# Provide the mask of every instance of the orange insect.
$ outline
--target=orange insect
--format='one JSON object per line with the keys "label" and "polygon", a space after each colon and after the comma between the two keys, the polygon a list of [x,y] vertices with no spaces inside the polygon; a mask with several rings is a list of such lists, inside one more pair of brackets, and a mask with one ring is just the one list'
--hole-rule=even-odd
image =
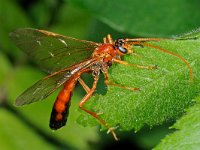
{"label": "orange insect", "polygon": [[[114,62],[125,65],[149,69],[155,69],[157,66],[145,66],[130,64],[121,60],[122,56],[133,53],[132,46],[137,45],[151,47],[172,55],[178,58],[186,64],[189,70],[190,76],[192,78],[192,70],[189,63],[184,58],[177,54],[166,50],[160,47],[149,44],[148,41],[159,41],[162,39],[156,38],[146,38],[124,39],[118,39],[114,42],[109,33],[107,37],[103,38],[103,43],[99,43],[77,39],[65,36],[42,30],[27,28],[24,29],[19,29],[11,33],[10,32],[10,37],[18,47],[26,53],[39,64],[40,67],[50,75],[40,80],[21,94],[16,100],[16,105],[20,106],[38,101],[44,99],[64,84],[64,86],[58,95],[53,107],[50,120],[50,128],[55,130],[60,128],[66,124],[71,97],[76,84],[78,82],[80,83],[86,92],[86,94],[80,102],[79,107],[84,111],[100,121],[105,126],[106,126],[116,140],[118,139],[113,129],[94,112],[86,109],[83,106],[95,91],[98,81],[100,73],[103,73],[105,78],[105,84],[116,86],[134,91],[140,88],[135,88],[125,87],[108,81],[108,69]],[[92,87],[90,89],[80,77],[84,73],[88,73],[92,75],[94,80]]]}

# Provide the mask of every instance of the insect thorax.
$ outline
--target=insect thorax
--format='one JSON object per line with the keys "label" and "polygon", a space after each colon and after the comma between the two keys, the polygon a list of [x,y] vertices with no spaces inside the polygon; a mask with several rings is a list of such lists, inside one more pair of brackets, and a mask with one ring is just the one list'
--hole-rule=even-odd
{"label": "insect thorax", "polygon": [[99,72],[103,72],[103,73],[107,71],[109,67],[108,63],[107,62],[103,62],[103,60],[100,60],[100,61],[96,63],[91,66],[92,74],[93,76],[97,76],[101,73]]}

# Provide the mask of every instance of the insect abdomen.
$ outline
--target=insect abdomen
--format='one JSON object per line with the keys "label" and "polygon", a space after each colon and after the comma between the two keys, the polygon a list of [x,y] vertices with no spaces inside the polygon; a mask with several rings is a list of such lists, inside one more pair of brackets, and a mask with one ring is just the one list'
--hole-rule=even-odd
{"label": "insect abdomen", "polygon": [[76,77],[71,77],[65,84],[64,88],[60,91],[59,95],[58,95],[53,107],[51,114],[50,123],[49,125],[51,129],[55,130],[60,128],[66,124],[69,111],[69,109],[72,93],[77,82],[78,77],[74,75]]}

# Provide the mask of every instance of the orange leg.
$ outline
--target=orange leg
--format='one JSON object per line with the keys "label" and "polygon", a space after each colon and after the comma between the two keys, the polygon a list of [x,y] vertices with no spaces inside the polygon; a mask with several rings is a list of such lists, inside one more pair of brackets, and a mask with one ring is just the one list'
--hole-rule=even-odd
{"label": "orange leg", "polygon": [[82,110],[91,115],[98,120],[105,126],[108,128],[109,132],[111,132],[115,140],[118,141],[118,139],[113,129],[103,120],[95,113],[91,111],[86,109],[83,107],[84,103],[86,103],[89,98],[91,97],[95,90],[98,82],[99,76],[95,76],[94,78],[94,82],[92,87],[83,98],[79,104],[79,106]]}
{"label": "orange leg", "polygon": [[[144,69],[157,69],[157,66],[143,66],[134,64],[130,64],[124,61],[117,59],[114,58],[113,61],[120,64],[124,65],[131,66]],[[108,79],[108,72],[106,71],[104,72],[105,80],[106,81],[104,81],[106,85],[110,85],[115,86],[126,89],[134,91],[137,91],[141,89],[137,88],[133,88],[119,85],[115,83],[109,82]]]}
{"label": "orange leg", "polygon": [[78,80],[80,84],[81,84],[83,88],[86,92],[87,94],[90,90],[90,89],[86,84],[80,77]]}
{"label": "orange leg", "polygon": [[110,44],[114,44],[114,42],[110,34],[108,34],[107,37],[108,41]]}
{"label": "orange leg", "polygon": [[106,71],[105,70],[104,75],[105,80],[104,81],[106,85],[110,85],[115,86],[126,89],[134,91],[138,91],[141,89],[137,88],[133,88],[124,86],[114,83],[108,81],[108,72]]}
{"label": "orange leg", "polygon": [[103,38],[103,42],[104,44],[108,43],[107,40],[107,38],[105,37]]}
{"label": "orange leg", "polygon": [[130,64],[124,61],[119,60],[117,59],[113,59],[114,62],[125,65],[130,66],[131,66],[144,69],[157,69],[157,68],[156,64],[155,66],[145,66],[134,64]]}
{"label": "orange leg", "polygon": [[103,42],[104,44],[109,43],[110,44],[114,44],[114,42],[110,34],[108,34],[106,38],[105,36],[103,39]]}

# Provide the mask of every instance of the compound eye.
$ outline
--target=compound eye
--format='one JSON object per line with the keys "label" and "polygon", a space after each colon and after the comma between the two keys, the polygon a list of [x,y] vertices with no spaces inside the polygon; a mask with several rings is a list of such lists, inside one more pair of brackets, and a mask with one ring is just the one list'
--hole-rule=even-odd
{"label": "compound eye", "polygon": [[115,45],[117,47],[123,46],[125,44],[124,39],[120,38],[116,40]]}
{"label": "compound eye", "polygon": [[125,43],[124,39],[120,38],[116,40],[115,44],[116,48],[122,53],[125,54],[129,51],[127,49],[123,47]]}
{"label": "compound eye", "polygon": [[120,46],[119,48],[118,46],[119,51],[124,54],[125,54],[129,51],[125,48]]}

